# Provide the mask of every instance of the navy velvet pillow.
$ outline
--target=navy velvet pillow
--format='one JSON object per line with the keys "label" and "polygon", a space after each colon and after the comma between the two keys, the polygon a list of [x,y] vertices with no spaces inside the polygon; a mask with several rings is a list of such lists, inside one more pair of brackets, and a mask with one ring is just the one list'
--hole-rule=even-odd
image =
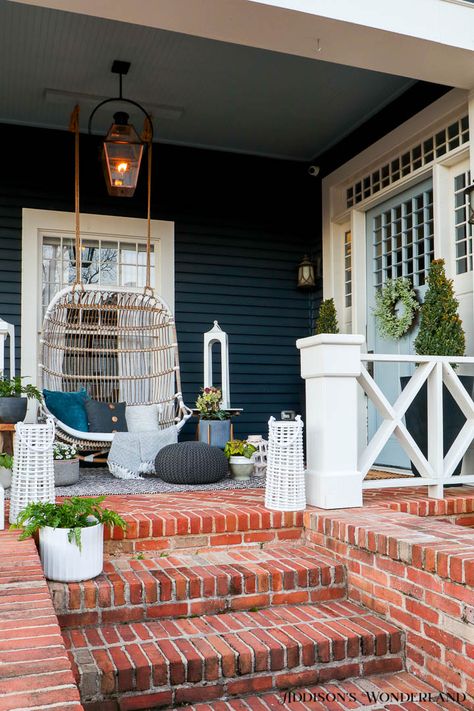
{"label": "navy velvet pillow", "polygon": [[127,431],[127,424],[125,415],[126,407],[126,403],[108,403],[100,402],[90,399],[85,403],[85,407],[87,414],[89,430],[91,432],[111,433]]}
{"label": "navy velvet pillow", "polygon": [[85,408],[85,404],[89,397],[85,389],[75,392],[69,392],[51,391],[44,388],[43,393],[47,409],[56,417],[67,426],[82,432],[88,432],[88,427],[87,414]]}

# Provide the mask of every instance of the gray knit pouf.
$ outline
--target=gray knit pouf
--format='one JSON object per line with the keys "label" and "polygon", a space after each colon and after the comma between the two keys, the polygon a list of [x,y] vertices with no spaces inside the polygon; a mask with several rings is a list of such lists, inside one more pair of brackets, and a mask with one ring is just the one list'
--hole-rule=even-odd
{"label": "gray knit pouf", "polygon": [[226,477],[228,473],[228,461],[222,450],[202,442],[184,442],[165,446],[160,450],[155,459],[155,470],[158,477],[169,484],[209,484],[217,482]]}

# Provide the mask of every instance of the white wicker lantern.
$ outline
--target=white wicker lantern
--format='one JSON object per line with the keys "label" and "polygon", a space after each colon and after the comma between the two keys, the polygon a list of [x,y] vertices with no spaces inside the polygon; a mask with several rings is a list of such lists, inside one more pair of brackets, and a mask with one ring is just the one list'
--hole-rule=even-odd
{"label": "white wicker lantern", "polygon": [[294,421],[277,421],[272,416],[269,421],[269,432],[266,489],[265,494],[265,507],[272,510],[285,511],[297,511],[306,509],[305,490],[303,444],[303,423],[299,414]]}
{"label": "white wicker lantern", "polygon": [[55,502],[53,446],[55,435],[55,428],[53,419],[49,418],[45,424],[26,424],[21,422],[17,423],[14,451],[14,460],[11,489],[10,523],[15,523],[20,512],[31,502]]}

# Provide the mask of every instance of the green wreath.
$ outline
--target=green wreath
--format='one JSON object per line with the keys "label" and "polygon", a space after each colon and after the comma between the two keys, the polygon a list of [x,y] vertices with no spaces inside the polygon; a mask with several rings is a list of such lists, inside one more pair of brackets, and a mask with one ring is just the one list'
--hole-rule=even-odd
{"label": "green wreath", "polygon": [[[412,326],[415,318],[416,313],[420,307],[411,283],[408,279],[399,276],[399,278],[387,280],[384,286],[376,292],[376,306],[374,310],[374,314],[377,320],[377,325],[379,333],[381,337],[393,340],[398,340],[408,332]],[[400,303],[403,307],[403,313],[397,313],[397,307]]]}

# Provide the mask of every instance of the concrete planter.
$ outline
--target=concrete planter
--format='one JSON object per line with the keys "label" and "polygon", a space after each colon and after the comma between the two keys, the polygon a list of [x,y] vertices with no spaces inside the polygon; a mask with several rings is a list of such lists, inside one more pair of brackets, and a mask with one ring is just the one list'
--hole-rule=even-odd
{"label": "concrete planter", "polygon": [[215,446],[221,449],[224,449],[225,445],[231,438],[231,420],[208,420],[200,419],[199,428],[199,441]]}
{"label": "concrete planter", "polygon": [[62,582],[76,582],[90,579],[99,575],[103,568],[103,524],[98,524],[81,529],[81,549],[79,549],[75,542],[69,543],[68,536],[70,529],[46,527],[39,529],[40,555],[44,572],[47,579]]}
{"label": "concrete planter", "polygon": [[12,476],[12,470],[4,467],[0,467],[0,486],[1,486],[5,489],[10,488],[11,484]]}
{"label": "concrete planter", "polygon": [[79,480],[79,458],[68,460],[54,460],[54,470],[55,486],[68,486],[77,483]]}
{"label": "concrete planter", "polygon": [[253,472],[254,466],[253,459],[250,459],[244,456],[231,456],[229,460],[229,464],[232,476],[235,480],[249,480]]}

